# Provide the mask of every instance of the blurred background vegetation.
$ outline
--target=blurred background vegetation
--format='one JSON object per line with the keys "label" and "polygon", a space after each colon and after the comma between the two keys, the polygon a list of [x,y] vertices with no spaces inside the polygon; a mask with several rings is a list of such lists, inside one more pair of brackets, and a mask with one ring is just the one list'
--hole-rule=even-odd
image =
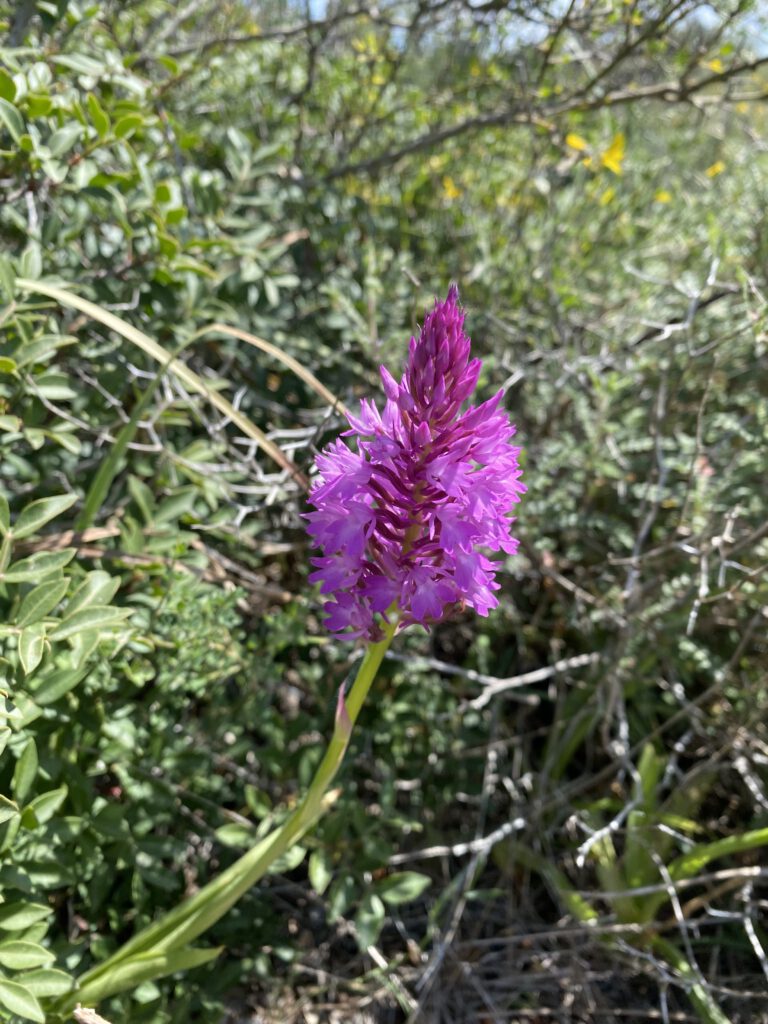
{"label": "blurred background vegetation", "polygon": [[[335,693],[359,652],[324,633],[317,595],[305,583],[310,552],[300,516],[314,452],[341,428],[339,411],[281,361],[221,325],[264,339],[298,361],[348,406],[378,391],[377,364],[397,370],[425,308],[458,281],[487,396],[503,385],[525,452],[527,494],[517,526],[523,552],[505,566],[501,606],[487,621],[460,615],[430,632],[405,634],[385,664],[344,766],[340,801],[297,853],[213,929],[220,958],[165,982],[147,982],[98,1010],[114,1022],[535,1022],[767,1020],[768,666],[768,348],[766,339],[768,38],[762,5],[738,0],[382,0],[378,3],[220,0],[23,0],[0,3],[0,675],[6,698],[0,728],[0,1020],[56,1020],[51,1001],[144,924],[215,875],[289,807],[310,778],[330,727]],[[34,281],[64,285],[152,337],[161,353],[35,291]],[[196,379],[167,365],[175,353]]]}

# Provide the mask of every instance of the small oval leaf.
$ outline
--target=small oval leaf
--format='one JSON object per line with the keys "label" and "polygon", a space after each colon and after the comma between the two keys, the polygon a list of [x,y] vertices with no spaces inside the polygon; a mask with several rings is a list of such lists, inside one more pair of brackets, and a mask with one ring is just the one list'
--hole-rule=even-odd
{"label": "small oval leaf", "polygon": [[61,600],[68,589],[69,582],[66,578],[42,583],[32,589],[24,598],[19,609],[16,625],[23,628],[38,622],[51,612]]}
{"label": "small oval leaf", "polygon": [[42,968],[25,974],[23,978],[25,988],[38,998],[53,997],[65,994],[73,989],[74,983],[73,979],[63,971],[55,968]]}
{"label": "small oval leaf", "polygon": [[34,501],[24,508],[15,523],[13,529],[13,535],[15,539],[21,539],[32,535],[48,522],[71,507],[77,499],[77,495],[65,494]]}
{"label": "small oval leaf", "polygon": [[23,940],[6,940],[0,943],[0,964],[4,967],[14,970],[23,970],[45,966],[54,961],[55,957],[50,951],[35,943]]}
{"label": "small oval leaf", "polygon": [[42,624],[36,623],[25,628],[20,635],[18,645],[18,652],[22,667],[26,675],[31,674],[39,665],[43,657],[45,645],[45,629]]}
{"label": "small oval leaf", "polygon": [[53,911],[45,905],[20,901],[0,906],[0,929],[15,931],[20,931],[28,928],[51,915]]}
{"label": "small oval leaf", "polygon": [[416,900],[429,886],[432,880],[427,876],[417,872],[399,872],[391,875],[376,883],[375,890],[383,901],[391,905],[396,905]]}
{"label": "small oval leaf", "polygon": [[30,1020],[45,1024],[45,1016],[37,999],[27,988],[20,984],[2,979],[0,983],[0,1002],[7,1010],[26,1020]]}

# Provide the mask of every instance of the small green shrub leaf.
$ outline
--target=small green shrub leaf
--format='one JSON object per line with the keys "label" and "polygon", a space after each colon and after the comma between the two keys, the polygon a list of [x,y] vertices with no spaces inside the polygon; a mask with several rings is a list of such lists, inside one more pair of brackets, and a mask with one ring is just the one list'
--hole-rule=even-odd
{"label": "small green shrub leaf", "polygon": [[20,635],[18,646],[19,657],[25,674],[29,675],[37,668],[41,661],[45,650],[45,629],[42,624],[36,623],[25,628]]}
{"label": "small green shrub leaf", "polygon": [[13,970],[24,970],[39,967],[50,964],[56,958],[49,950],[35,943],[23,940],[6,940],[0,943],[0,965]]}
{"label": "small green shrub leaf", "polygon": [[84,54],[64,54],[52,56],[53,63],[70,69],[76,72],[93,77],[97,77],[104,73],[105,69],[105,65],[91,57]]}
{"label": "small green shrub leaf", "polygon": [[38,757],[36,745],[34,739],[30,738],[25,745],[15,767],[12,784],[12,791],[15,798],[20,804],[24,801],[33,783],[38,769]]}
{"label": "small green shrub leaf", "polygon": [[52,611],[61,600],[69,587],[69,582],[66,578],[42,583],[32,589],[23,600],[18,613],[17,625],[22,628],[38,622]]}
{"label": "small green shrub leaf", "polygon": [[53,911],[46,905],[26,902],[15,902],[0,906],[0,929],[15,931],[20,931],[26,929],[50,916]]}
{"label": "small green shrub leaf", "polygon": [[0,98],[0,124],[4,124],[12,138],[18,145],[22,136],[25,132],[25,124],[22,116],[16,107],[6,99]]}
{"label": "small green shrub leaf", "polygon": [[40,528],[72,506],[77,499],[76,495],[66,494],[37,500],[26,506],[20,514],[13,527],[13,535],[15,539],[22,539],[38,532]]}
{"label": "small green shrub leaf", "polygon": [[119,578],[113,577],[103,570],[97,570],[89,572],[67,603],[65,616],[69,616],[80,609],[94,604],[103,605],[108,605],[113,598],[119,586]]}
{"label": "small green shrub leaf", "polygon": [[0,535],[5,536],[7,533],[10,526],[10,515],[8,502],[4,495],[0,494]]}
{"label": "small green shrub leaf", "polygon": [[38,970],[31,971],[23,976],[24,987],[35,996],[39,998],[53,997],[65,994],[73,988],[74,984],[73,979],[63,971],[53,968],[43,968]]}
{"label": "small green shrub leaf", "polygon": [[111,628],[120,624],[131,611],[110,606],[94,605],[79,610],[64,619],[62,623],[52,632],[52,639],[61,640],[69,638],[76,634],[95,629],[101,630]]}
{"label": "small green shrub leaf", "polygon": [[256,831],[251,827],[234,822],[226,824],[216,829],[216,838],[226,846],[245,849],[253,845],[256,837]]}
{"label": "small green shrub leaf", "polygon": [[50,820],[63,804],[68,794],[68,787],[64,785],[58,788],[39,795],[32,800],[24,810],[33,812],[38,824],[43,824]]}
{"label": "small green shrub leaf", "polygon": [[88,110],[94,127],[100,138],[104,138],[108,132],[110,127],[110,118],[101,105],[98,99],[93,93],[89,93],[87,99]]}
{"label": "small green shrub leaf", "polygon": [[82,129],[80,125],[76,123],[70,123],[55,131],[48,141],[48,147],[51,153],[55,157],[60,157],[69,152],[82,135]]}
{"label": "small green shrub leaf", "polygon": [[4,70],[0,67],[0,98],[12,103],[16,96],[16,86],[11,76]]}
{"label": "small green shrub leaf", "polygon": [[397,905],[415,900],[421,896],[431,883],[431,879],[426,875],[415,872],[400,872],[391,875],[376,883],[375,890],[382,900],[391,905]]}
{"label": "small green shrub leaf", "polygon": [[309,859],[308,868],[309,879],[313,889],[321,896],[326,890],[332,878],[332,870],[326,851],[319,849],[312,853]]}
{"label": "small green shrub leaf", "polygon": [[0,983],[0,1003],[12,1013],[26,1020],[30,1020],[45,1024],[45,1016],[37,999],[27,988],[20,984],[2,979]]}
{"label": "small green shrub leaf", "polygon": [[376,894],[369,893],[363,900],[355,917],[355,924],[358,941],[362,949],[366,949],[377,941],[386,915],[384,904]]}
{"label": "small green shrub leaf", "polygon": [[74,547],[59,551],[47,552],[39,552],[10,566],[4,574],[0,574],[0,580],[17,583],[31,581],[40,582],[44,578],[58,572],[71,561],[75,553]]}
{"label": "small green shrub leaf", "polygon": [[2,824],[9,820],[19,813],[19,809],[17,804],[6,797],[0,794],[0,824]]}
{"label": "small green shrub leaf", "polygon": [[35,703],[42,707],[52,704],[75,688],[86,674],[87,669],[84,667],[76,668],[62,669],[55,671],[40,681],[33,691]]}
{"label": "small green shrub leaf", "polygon": [[131,113],[119,118],[115,125],[114,132],[116,137],[122,139],[130,137],[136,130],[144,124],[144,119],[142,115],[138,113]]}
{"label": "small green shrub leaf", "polygon": [[12,263],[9,258],[4,255],[0,257],[0,287],[5,294],[5,298],[9,301],[13,299],[15,291],[15,275]]}

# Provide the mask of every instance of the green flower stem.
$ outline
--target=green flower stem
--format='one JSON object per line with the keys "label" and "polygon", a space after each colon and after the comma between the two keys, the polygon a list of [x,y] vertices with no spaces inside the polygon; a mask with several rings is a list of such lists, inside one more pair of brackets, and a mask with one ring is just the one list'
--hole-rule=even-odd
{"label": "green flower stem", "polygon": [[[151,961],[174,963],[172,954],[181,950],[213,925],[313,826],[337,798],[328,792],[344,757],[352,729],[396,630],[397,620],[393,614],[391,623],[385,624],[383,640],[369,645],[346,701],[340,696],[332,738],[305,797],[288,819],[194,896],[136,935],[105,961],[83,975],[76,991],[62,999],[56,1007],[57,1012],[65,1013],[73,1009],[77,1002],[90,1006],[131,986],[142,965],[149,969]],[[172,971],[158,968],[157,977]]]}

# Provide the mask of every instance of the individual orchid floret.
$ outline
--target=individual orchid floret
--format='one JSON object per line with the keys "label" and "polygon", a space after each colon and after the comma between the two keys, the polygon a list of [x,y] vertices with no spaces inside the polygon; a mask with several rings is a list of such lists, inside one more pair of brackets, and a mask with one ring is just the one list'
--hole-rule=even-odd
{"label": "individual orchid floret", "polygon": [[310,493],[309,533],[323,554],[312,561],[317,570],[310,577],[329,598],[325,606],[330,629],[374,640],[380,637],[379,617],[395,611],[401,626],[417,622],[428,628],[458,606],[470,606],[483,616],[497,605],[495,567],[488,552],[515,553],[518,542],[511,536],[512,510],[525,490],[518,461],[520,449],[510,443],[516,430],[501,407],[502,391],[480,405],[461,409],[476,387],[481,367],[480,359],[470,359],[470,340],[464,331],[464,314],[454,285],[427,316],[418,338],[411,339],[407,364],[399,383],[383,365],[380,370],[386,401],[382,413],[369,399],[361,402],[359,415],[348,415],[350,428],[344,436],[354,439],[354,448],[338,439],[316,457],[317,474]]}

